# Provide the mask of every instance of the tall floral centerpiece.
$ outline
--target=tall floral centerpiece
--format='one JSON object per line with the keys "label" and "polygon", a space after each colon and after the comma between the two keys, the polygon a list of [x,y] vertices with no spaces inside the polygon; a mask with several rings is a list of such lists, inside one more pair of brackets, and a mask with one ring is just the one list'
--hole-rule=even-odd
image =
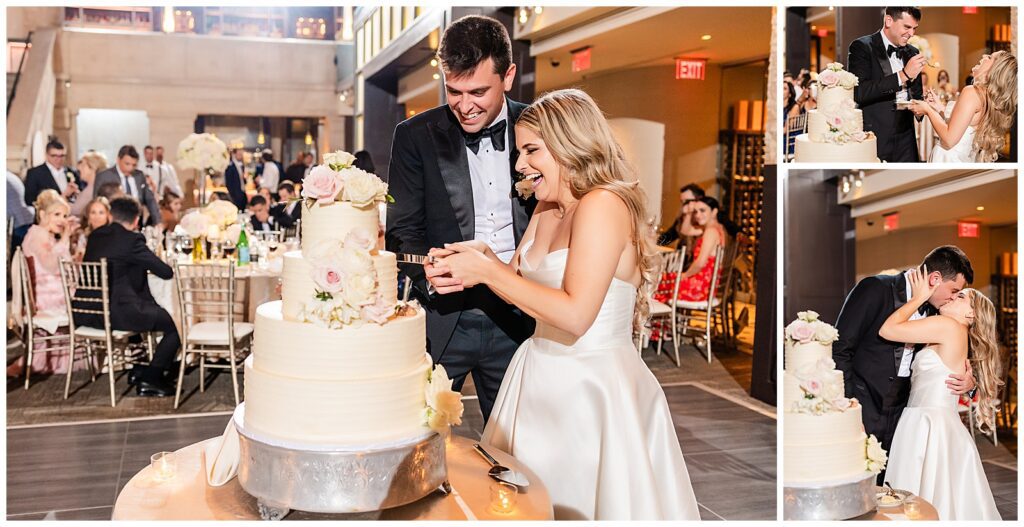
{"label": "tall floral centerpiece", "polygon": [[229,156],[227,148],[223,142],[212,134],[208,133],[197,134],[193,133],[180,142],[177,154],[177,163],[179,167],[186,169],[196,169],[198,178],[197,186],[199,190],[199,199],[198,203],[201,207],[206,204],[206,179],[221,173],[225,170],[229,162]]}
{"label": "tall floral centerpiece", "polygon": [[209,254],[205,246],[207,241],[214,242],[225,240],[238,240],[242,227],[238,220],[238,210],[232,203],[222,200],[217,200],[202,208],[191,211],[183,217],[176,229],[180,233],[186,234],[193,239],[193,249],[192,258],[194,262],[206,259]]}

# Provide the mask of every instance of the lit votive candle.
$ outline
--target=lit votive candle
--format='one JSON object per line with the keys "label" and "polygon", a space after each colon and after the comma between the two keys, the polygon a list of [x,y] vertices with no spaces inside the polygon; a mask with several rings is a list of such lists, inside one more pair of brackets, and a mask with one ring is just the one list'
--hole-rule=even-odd
{"label": "lit votive candle", "polygon": [[904,514],[906,515],[908,519],[915,520],[921,518],[921,506],[920,502],[916,499],[911,497],[906,499],[903,505]]}
{"label": "lit votive candle", "polygon": [[155,479],[165,481],[173,478],[176,474],[176,461],[173,452],[159,452],[151,456],[151,465]]}
{"label": "lit votive candle", "polygon": [[515,485],[506,482],[496,481],[490,485],[491,504],[491,508],[494,512],[502,514],[508,514],[514,511],[517,499],[518,489]]}

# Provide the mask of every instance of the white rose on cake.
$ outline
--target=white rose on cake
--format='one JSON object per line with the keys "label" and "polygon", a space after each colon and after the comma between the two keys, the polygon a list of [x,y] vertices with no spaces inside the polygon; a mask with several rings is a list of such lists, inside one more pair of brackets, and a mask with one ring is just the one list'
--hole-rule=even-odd
{"label": "white rose on cake", "polygon": [[374,303],[369,305],[363,306],[361,310],[361,318],[366,321],[382,325],[395,313],[395,305],[390,305],[384,300],[383,296],[378,294]]}
{"label": "white rose on cake", "polygon": [[372,233],[367,229],[363,227],[358,227],[352,230],[345,236],[344,246],[349,248],[365,250],[371,252],[376,248],[377,240],[376,233]]}
{"label": "white rose on cake", "polygon": [[887,459],[887,454],[873,434],[869,435],[866,441],[866,452],[867,470],[873,473],[877,474],[886,467]]}
{"label": "white rose on cake", "polygon": [[350,247],[345,247],[340,250],[338,261],[339,265],[345,274],[350,275],[369,274],[373,273],[373,264],[372,257],[367,250]]}
{"label": "white rose on cake", "polygon": [[345,187],[341,198],[359,208],[364,208],[378,201],[384,201],[387,191],[387,185],[374,175],[357,168],[351,167],[341,172]]}
{"label": "white rose on cake", "polygon": [[352,165],[355,159],[354,155],[348,152],[339,150],[332,153],[323,154],[323,160],[324,164],[329,166],[333,169],[337,171]]}
{"label": "white rose on cake", "polygon": [[374,303],[376,295],[376,281],[373,275],[369,274],[349,274],[345,281],[343,295],[346,302],[352,307],[357,308]]}
{"label": "white rose on cake", "polygon": [[428,383],[425,391],[426,405],[425,413],[427,425],[432,429],[440,433],[446,431],[449,426],[462,424],[461,418],[464,410],[464,406],[461,400],[461,394],[452,390],[453,381],[448,376],[443,366],[437,365],[432,372],[428,372]]}

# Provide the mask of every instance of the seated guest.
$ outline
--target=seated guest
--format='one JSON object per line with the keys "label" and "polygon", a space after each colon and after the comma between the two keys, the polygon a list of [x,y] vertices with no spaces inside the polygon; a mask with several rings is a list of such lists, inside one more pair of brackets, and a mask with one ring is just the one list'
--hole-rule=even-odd
{"label": "seated guest", "polygon": [[87,239],[92,232],[111,223],[110,202],[102,196],[93,199],[89,202],[81,222],[84,226],[77,238],[75,257],[80,261],[84,254],[87,244]]}
{"label": "seated guest", "polygon": [[52,189],[56,191],[67,200],[72,200],[83,187],[83,183],[73,171],[65,167],[66,150],[63,144],[53,138],[46,146],[44,163],[28,170],[25,180],[25,201],[26,205],[32,205],[43,190]]}
{"label": "seated guest", "polygon": [[279,202],[271,209],[271,213],[280,225],[285,228],[292,228],[301,217],[302,208],[301,204],[301,200],[296,194],[294,185],[287,181],[280,184],[278,188]]}
{"label": "seated guest", "polygon": [[[715,252],[720,245],[724,246],[728,240],[725,227],[719,217],[719,205],[716,199],[706,196],[693,202],[693,219],[703,232],[696,242],[693,251],[694,256],[690,265],[680,278],[678,299],[685,301],[706,301],[709,294],[716,256]],[[669,289],[664,291],[664,285],[660,286],[654,297],[657,301],[666,302],[671,300],[671,283],[667,283]],[[719,277],[723,270],[719,269]]]}
{"label": "seated guest", "polygon": [[95,193],[95,197],[103,197],[110,201],[114,199],[125,195],[122,185],[112,182],[108,182],[97,186]]}
{"label": "seated guest", "polygon": [[269,231],[278,230],[279,225],[276,219],[271,216],[269,207],[266,200],[263,196],[257,195],[252,197],[249,203],[249,211],[253,214],[250,220],[252,231]]}
{"label": "seated guest", "polygon": [[25,204],[24,195],[25,191],[24,182],[13,172],[7,170],[7,218],[13,229],[11,244],[12,250],[20,246],[25,235],[34,222],[35,211],[33,207]]}
{"label": "seated guest", "polygon": [[262,187],[258,189],[257,194],[265,199],[269,207],[272,207],[277,204],[273,197],[272,190]]}
{"label": "seated guest", "polygon": [[[34,276],[35,306],[36,313],[58,314],[66,314],[66,305],[59,265],[60,259],[71,259],[69,239],[76,223],[69,221],[70,208],[67,202],[55,189],[44,189],[38,196],[35,203],[36,215],[36,223],[29,228],[22,244],[22,250],[25,256],[30,259]],[[68,364],[68,353],[66,349],[33,354],[32,372],[45,374],[66,373]],[[7,376],[19,376],[24,370],[24,356],[7,368]]]}
{"label": "seated guest", "polygon": [[691,183],[680,188],[680,197],[681,207],[680,212],[673,224],[659,235],[658,244],[666,246],[675,242],[685,243],[688,238],[701,235],[702,231],[699,226],[694,225],[693,218],[694,203],[705,196],[705,192],[700,186]]}
{"label": "seated guest", "polygon": [[170,190],[166,190],[160,202],[162,221],[167,232],[172,232],[179,222],[181,218],[182,200],[180,196]]}
{"label": "seated guest", "polygon": [[[96,262],[106,257],[109,275],[110,321],[112,329],[143,332],[162,332],[163,338],[158,342],[151,364],[142,368],[137,366],[129,373],[129,383],[136,385],[136,393],[141,396],[172,396],[175,388],[164,378],[180,346],[180,338],[171,315],[156,303],[149,289],[147,278],[147,271],[164,280],[173,278],[173,270],[147,247],[145,237],[137,231],[141,214],[140,204],[134,199],[125,195],[110,202],[113,223],[95,230],[89,237],[84,261]],[[98,315],[76,314],[76,323],[93,327],[103,327]]]}
{"label": "seated guest", "polygon": [[85,188],[80,191],[75,201],[71,206],[71,214],[75,216],[82,216],[85,212],[87,205],[91,204],[94,198],[97,187],[94,183],[98,173],[106,169],[108,165],[106,158],[102,153],[91,150],[84,154],[77,164],[81,181],[85,182]]}
{"label": "seated guest", "polygon": [[146,177],[137,167],[139,159],[139,155],[136,149],[130,145],[126,145],[120,148],[114,166],[101,172],[97,175],[95,184],[101,186],[109,182],[117,183],[122,186],[125,194],[136,199],[145,209],[147,216],[142,224],[147,225],[157,225],[161,218],[156,196],[150,187]]}

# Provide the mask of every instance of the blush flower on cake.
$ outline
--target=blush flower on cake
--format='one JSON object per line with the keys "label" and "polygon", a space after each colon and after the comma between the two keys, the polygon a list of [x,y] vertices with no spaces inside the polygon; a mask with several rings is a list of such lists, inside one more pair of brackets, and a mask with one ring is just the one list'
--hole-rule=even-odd
{"label": "blush flower on cake", "polygon": [[838,340],[838,331],[832,326],[819,319],[819,314],[811,310],[799,312],[796,319],[786,327],[785,336],[787,340],[787,344],[808,344],[814,342],[824,345],[829,345]]}
{"label": "blush flower on cake", "polygon": [[322,206],[340,202],[347,202],[360,209],[365,209],[380,203],[390,203],[394,201],[387,192],[389,187],[378,177],[353,166],[355,158],[352,154],[342,151],[338,151],[323,155],[324,163],[313,167],[302,183],[301,196],[309,207],[318,204]]}
{"label": "blush flower on cake", "polygon": [[464,408],[460,393],[452,390],[453,381],[449,378],[444,367],[437,364],[432,371],[428,371],[428,380],[425,392],[426,406],[424,414],[426,425],[438,433],[443,433],[452,425],[461,425]]}

